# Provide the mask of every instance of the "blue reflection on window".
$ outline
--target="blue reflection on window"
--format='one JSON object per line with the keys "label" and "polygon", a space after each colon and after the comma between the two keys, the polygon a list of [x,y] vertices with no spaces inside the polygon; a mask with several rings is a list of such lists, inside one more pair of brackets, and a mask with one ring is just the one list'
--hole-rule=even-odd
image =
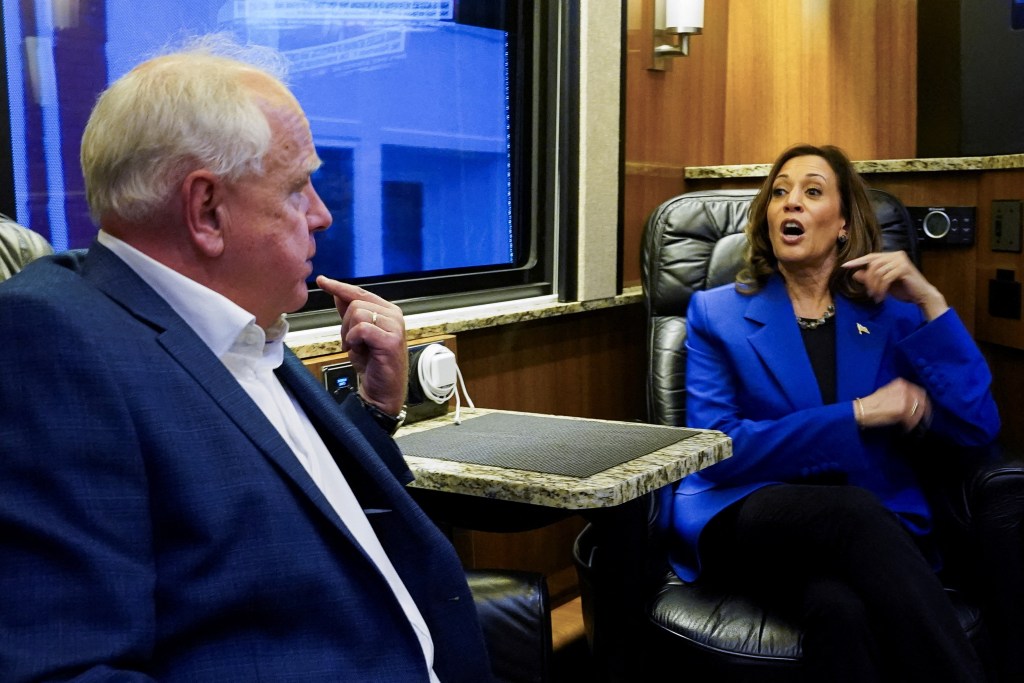
{"label": "blue reflection on window", "polygon": [[81,132],[98,90],[142,60],[186,35],[228,30],[241,42],[265,44],[281,50],[291,63],[290,85],[307,113],[323,164],[313,181],[335,219],[331,229],[319,235],[315,271],[346,279],[514,264],[515,260],[511,200],[507,74],[507,36],[504,31],[457,24],[454,1],[386,0],[370,3],[352,0],[116,0],[90,3],[3,0],[13,130],[25,136],[14,147],[18,219],[62,246],[87,247],[96,232],[87,216],[76,159]]}

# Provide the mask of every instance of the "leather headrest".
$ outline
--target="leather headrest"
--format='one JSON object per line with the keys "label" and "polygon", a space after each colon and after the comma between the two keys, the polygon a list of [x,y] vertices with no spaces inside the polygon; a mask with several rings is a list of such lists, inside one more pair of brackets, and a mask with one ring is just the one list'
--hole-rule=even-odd
{"label": "leather headrest", "polygon": [[746,243],[743,233],[750,204],[756,190],[716,190],[683,194],[660,205],[648,220],[642,243],[642,279],[651,315],[685,315],[692,292],[731,281],[740,268]]}

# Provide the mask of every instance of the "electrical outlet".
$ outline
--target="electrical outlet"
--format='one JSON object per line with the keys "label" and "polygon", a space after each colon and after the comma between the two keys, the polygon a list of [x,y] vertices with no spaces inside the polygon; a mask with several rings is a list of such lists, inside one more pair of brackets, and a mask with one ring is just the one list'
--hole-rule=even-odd
{"label": "electrical outlet", "polygon": [[328,391],[339,401],[343,400],[350,390],[357,388],[357,375],[354,368],[350,362],[347,361],[327,366],[321,369],[323,382]]}
{"label": "electrical outlet", "polygon": [[1021,252],[1021,234],[1022,230],[1021,217],[1021,200],[992,200],[992,216],[991,249],[995,251]]}
{"label": "electrical outlet", "polygon": [[[421,344],[409,347],[410,362],[409,367],[409,377],[407,399],[407,415],[405,425],[443,415],[448,411],[448,402],[437,404],[425,396],[420,384],[419,371],[419,363],[422,352],[429,346],[436,344],[447,347],[446,343],[442,340],[425,344]],[[451,375],[455,375],[453,356]],[[447,368],[437,368],[433,367],[429,368],[434,371]],[[439,377],[432,377],[431,380],[440,381]]]}
{"label": "electrical outlet", "polygon": [[[443,339],[435,341],[409,346],[408,350],[410,359],[407,399],[407,413],[405,425],[443,415],[448,411],[448,402],[438,404],[426,397],[421,387],[418,370],[419,358],[424,349],[431,345],[450,346]],[[350,391],[358,388],[358,377],[352,364],[348,360],[325,366],[321,370],[322,381],[327,389],[338,402],[343,401]],[[434,385],[454,384],[457,375],[457,364],[454,356],[450,354],[431,363],[425,370],[429,376],[425,378]]]}

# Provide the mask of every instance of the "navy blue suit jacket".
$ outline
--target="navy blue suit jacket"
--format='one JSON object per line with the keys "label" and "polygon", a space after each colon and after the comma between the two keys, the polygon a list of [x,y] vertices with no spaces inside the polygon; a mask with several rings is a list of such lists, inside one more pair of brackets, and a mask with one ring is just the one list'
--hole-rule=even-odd
{"label": "navy blue suit jacket", "polygon": [[[111,252],[94,244],[87,256],[65,255],[39,260],[0,287],[0,509],[0,681],[36,679],[203,681],[427,681],[427,671],[418,641],[392,591],[268,420],[216,357],[166,303]],[[411,476],[396,446],[353,399],[339,406],[289,351],[277,375],[305,408],[359,499],[383,545],[429,625],[436,648],[435,670],[443,682],[489,680],[489,667],[474,604],[458,559],[450,544],[403,490]]]}
{"label": "navy blue suit jacket", "polygon": [[990,391],[991,375],[978,349],[952,309],[926,325],[918,307],[889,298],[880,305],[861,305],[840,296],[835,300],[837,403],[824,405],[783,281],[776,275],[756,295],[739,294],[733,284],[694,294],[687,315],[687,423],[692,427],[721,430],[733,439],[733,457],[685,478],[677,487],[672,507],[672,521],[682,543],[673,565],[683,580],[693,580],[699,573],[698,547],[701,530],[718,512],[764,485],[842,473],[849,483],[872,491],[916,533],[926,534],[930,527],[930,512],[912,470],[897,448],[899,428],[860,430],[855,419],[853,400],[870,394],[899,376],[925,388],[934,407],[930,430],[964,446],[988,445],[999,432],[999,416]]}

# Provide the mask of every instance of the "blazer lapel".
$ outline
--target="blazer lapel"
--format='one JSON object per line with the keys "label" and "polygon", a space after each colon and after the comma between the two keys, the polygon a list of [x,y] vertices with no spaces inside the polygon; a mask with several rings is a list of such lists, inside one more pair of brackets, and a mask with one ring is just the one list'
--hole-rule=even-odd
{"label": "blazer lapel", "polygon": [[882,363],[890,330],[884,316],[880,315],[883,306],[858,304],[838,296],[836,304],[837,399],[841,401],[865,396],[875,391],[879,368]]}
{"label": "blazer lapel", "polygon": [[752,297],[746,311],[746,318],[758,324],[759,328],[748,336],[749,341],[761,359],[765,367],[795,410],[809,407],[820,406],[822,402],[819,387],[809,360],[803,349],[803,342],[792,306],[781,278],[776,276],[771,278],[761,292]]}
{"label": "blazer lapel", "polygon": [[[397,446],[390,449],[375,447],[351,420],[341,416],[342,410],[338,403],[327,391],[322,388],[294,354],[286,351],[284,363],[276,372],[282,383],[290,389],[329,446],[335,446],[329,449],[346,478],[357,476],[370,476],[379,482],[384,479],[402,482],[411,479],[409,468]],[[379,501],[364,501],[364,506],[381,504]],[[360,472],[353,471],[353,465],[358,465]]]}
{"label": "blazer lapel", "polygon": [[220,361],[170,306],[118,257],[97,242],[90,247],[82,275],[137,318],[146,322],[157,331],[157,341],[212,399],[243,434],[335,524],[347,536],[352,538],[336,513],[284,440],[263,413]]}

